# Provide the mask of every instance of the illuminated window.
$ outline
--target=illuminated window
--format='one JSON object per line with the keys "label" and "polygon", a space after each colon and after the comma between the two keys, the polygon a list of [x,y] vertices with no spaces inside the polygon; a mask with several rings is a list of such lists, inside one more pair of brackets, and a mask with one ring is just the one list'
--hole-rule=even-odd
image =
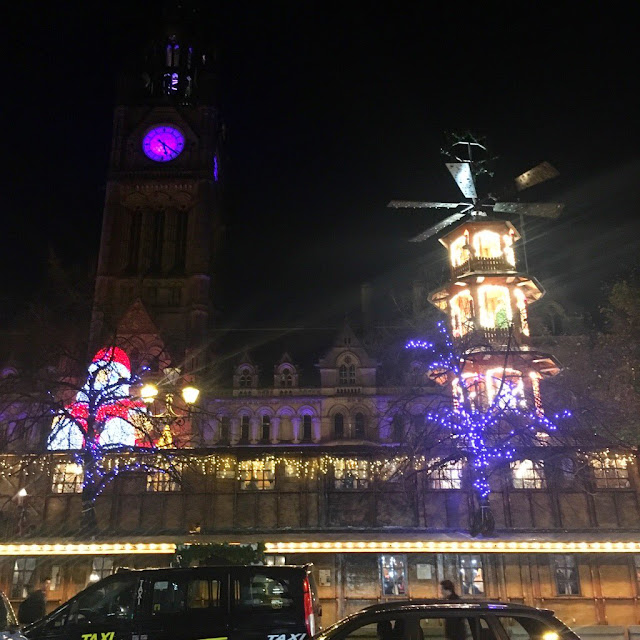
{"label": "illuminated window", "polygon": [[512,313],[508,287],[497,285],[483,285],[478,287],[478,291],[480,310],[480,322],[483,328],[490,328],[507,329],[511,325],[512,319]]}
{"label": "illuminated window", "polygon": [[334,461],[334,484],[335,488],[340,490],[359,489],[367,488],[369,485],[368,461],[364,460],[348,459],[344,459]]}
{"label": "illuminated window", "polygon": [[92,566],[91,573],[89,577],[89,582],[96,582],[110,575],[114,572],[114,562],[113,558],[107,557],[102,557],[94,557],[92,561]]}
{"label": "illuminated window", "polygon": [[81,493],[83,481],[83,469],[81,465],[74,463],[59,463],[54,466],[52,481],[52,493]]}
{"label": "illuminated window", "polygon": [[628,464],[627,459],[622,456],[613,455],[611,456],[603,455],[597,457],[591,458],[589,462],[593,472],[596,488],[603,489],[611,489],[630,488]]}
{"label": "illuminated window", "polygon": [[344,438],[344,417],[342,413],[336,413],[334,416],[334,438],[337,440]]}
{"label": "illuminated window", "polygon": [[475,252],[475,256],[479,258],[498,258],[502,256],[501,242],[500,235],[493,231],[487,230],[483,230],[474,234],[473,239],[473,244]]}
{"label": "illuminated window", "polygon": [[452,332],[454,337],[461,337],[473,329],[474,309],[474,303],[470,292],[465,290],[452,297],[450,301],[451,316],[452,322]]}
{"label": "illuminated window", "polygon": [[286,564],[286,559],[284,555],[264,555],[264,564],[268,566],[277,566]]}
{"label": "illuminated window", "polygon": [[546,485],[542,465],[538,462],[529,460],[516,461],[511,463],[512,483],[514,488],[519,489],[543,489]]}
{"label": "illuminated window", "polygon": [[469,261],[470,256],[469,247],[469,232],[465,230],[461,236],[451,243],[450,248],[450,255],[451,263],[453,267],[459,266]]}
{"label": "illuminated window", "polygon": [[554,555],[554,570],[557,595],[580,595],[580,590],[579,575],[575,556],[571,555],[563,554],[561,555]]}
{"label": "illuminated window", "polygon": [[383,596],[407,596],[407,563],[406,556],[402,555],[380,555],[380,569],[382,592]]}
{"label": "illuminated window", "polygon": [[240,488],[243,490],[271,490],[275,488],[275,462],[271,460],[264,461],[256,460],[251,461],[241,461],[239,465]]}
{"label": "illuminated window", "polygon": [[161,470],[163,469],[157,469],[147,473],[146,491],[150,492],[174,492],[180,490],[180,482],[179,478],[182,471],[182,464],[174,464],[171,469]]}
{"label": "illuminated window", "polygon": [[443,464],[436,460],[429,462],[432,469],[428,477],[429,488],[434,489],[462,489],[462,479],[464,464],[463,460],[450,461]]}
{"label": "illuminated window", "polygon": [[36,567],[36,558],[30,557],[25,558],[17,558],[14,563],[11,591],[11,599],[23,599],[27,596],[30,583],[31,585],[33,573]]}
{"label": "illuminated window", "polygon": [[464,403],[468,399],[471,409],[476,410],[481,410],[485,408],[487,403],[486,383],[484,377],[474,372],[470,372],[463,374],[463,379],[464,387],[462,388],[458,380],[455,380],[454,391],[456,398],[460,403]]}
{"label": "illuminated window", "polygon": [[235,461],[231,458],[226,458],[224,459],[218,459],[218,462],[215,471],[216,478],[221,479],[236,479],[236,468]]}
{"label": "illuminated window", "polygon": [[483,595],[485,592],[483,565],[481,556],[473,554],[461,554],[458,559],[462,595]]}
{"label": "illuminated window", "polygon": [[488,399],[490,403],[494,403],[504,408],[510,408],[515,409],[522,408],[526,408],[527,405],[524,388],[524,384],[521,372],[510,368],[495,368],[487,371],[487,378],[489,382]]}

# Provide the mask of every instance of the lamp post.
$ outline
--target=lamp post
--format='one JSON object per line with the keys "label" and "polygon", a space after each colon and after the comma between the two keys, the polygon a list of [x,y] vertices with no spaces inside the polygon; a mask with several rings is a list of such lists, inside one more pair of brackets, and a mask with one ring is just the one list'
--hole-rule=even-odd
{"label": "lamp post", "polygon": [[[160,437],[158,445],[168,447],[174,442],[171,427],[175,425],[182,426],[186,418],[190,416],[192,408],[197,401],[200,392],[198,388],[190,384],[180,385],[181,377],[179,368],[168,368],[163,371],[165,377],[159,384],[145,383],[140,390],[140,396],[147,406],[147,415],[154,424],[159,425]],[[179,394],[186,408],[186,413],[176,411],[176,398]]]}
{"label": "lamp post", "polygon": [[[4,501],[0,507],[0,513],[3,512],[7,505],[12,502],[16,503],[17,511],[17,518],[15,532],[20,538],[26,530],[26,499],[28,496],[27,490],[23,487],[18,490],[14,495],[5,495],[0,497],[4,498]],[[8,531],[3,532],[8,534]]]}

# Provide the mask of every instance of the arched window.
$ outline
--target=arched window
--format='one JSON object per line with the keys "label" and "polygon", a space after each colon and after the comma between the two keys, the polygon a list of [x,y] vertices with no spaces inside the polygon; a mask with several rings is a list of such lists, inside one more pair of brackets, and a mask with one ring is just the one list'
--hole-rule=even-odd
{"label": "arched window", "polygon": [[302,442],[310,442],[312,439],[312,420],[310,415],[304,415],[302,425]]}
{"label": "arched window", "polygon": [[334,417],[334,436],[336,440],[343,439],[344,437],[344,417],[342,413],[336,413]]}
{"label": "arched window", "polygon": [[343,364],[339,368],[339,383],[340,385],[344,385],[348,384],[347,366]]}
{"label": "arched window", "polygon": [[228,442],[230,437],[230,420],[228,416],[223,416],[220,421],[220,442]]}
{"label": "arched window", "polygon": [[239,379],[239,387],[251,387],[251,373],[248,368],[244,368],[241,372]]}
{"label": "arched window", "polygon": [[271,424],[269,415],[263,415],[262,418],[262,438],[261,438],[263,442],[269,442],[270,438],[270,428]]}
{"label": "arched window", "polygon": [[474,306],[472,295],[467,289],[452,297],[450,303],[453,337],[462,337],[473,328]]}
{"label": "arched window", "polygon": [[355,430],[354,437],[357,439],[365,439],[365,417],[363,413],[359,412],[355,416]]}
{"label": "arched window", "polygon": [[241,418],[241,424],[240,441],[244,443],[248,442],[250,438],[250,417],[244,414]]}
{"label": "arched window", "polygon": [[293,387],[293,378],[291,370],[288,368],[284,368],[281,374],[281,387]]}

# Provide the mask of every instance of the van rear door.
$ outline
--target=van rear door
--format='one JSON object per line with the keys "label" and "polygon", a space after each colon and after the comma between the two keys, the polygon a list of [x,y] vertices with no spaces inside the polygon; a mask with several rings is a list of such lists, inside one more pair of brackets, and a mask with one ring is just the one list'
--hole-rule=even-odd
{"label": "van rear door", "polygon": [[304,614],[304,598],[303,587],[306,571],[302,568],[296,567],[248,566],[233,568],[231,575],[231,640],[304,640],[307,636]]}

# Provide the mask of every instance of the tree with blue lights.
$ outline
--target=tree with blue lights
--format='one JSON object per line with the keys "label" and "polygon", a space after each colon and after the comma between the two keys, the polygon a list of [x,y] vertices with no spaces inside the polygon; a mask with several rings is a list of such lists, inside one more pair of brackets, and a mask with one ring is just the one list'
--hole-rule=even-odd
{"label": "tree with blue lights", "polygon": [[[410,340],[404,347],[411,352],[414,363],[420,361],[429,377],[440,385],[440,392],[427,394],[429,406],[425,413],[425,425],[407,435],[416,469],[421,466],[414,461],[419,458],[427,465],[426,473],[432,473],[452,462],[464,461],[470,470],[474,508],[470,528],[473,535],[490,535],[494,529],[494,522],[489,503],[491,472],[525,457],[540,455],[532,452],[533,448],[558,442],[558,422],[571,416],[566,411],[550,419],[529,399],[525,399],[509,377],[503,374],[490,401],[480,387],[477,378],[464,376],[471,356],[482,352],[483,345],[454,343],[444,323],[440,321],[434,340]],[[503,372],[518,355],[518,351],[509,344],[504,352]],[[433,451],[439,448],[447,453],[433,458]]]}

